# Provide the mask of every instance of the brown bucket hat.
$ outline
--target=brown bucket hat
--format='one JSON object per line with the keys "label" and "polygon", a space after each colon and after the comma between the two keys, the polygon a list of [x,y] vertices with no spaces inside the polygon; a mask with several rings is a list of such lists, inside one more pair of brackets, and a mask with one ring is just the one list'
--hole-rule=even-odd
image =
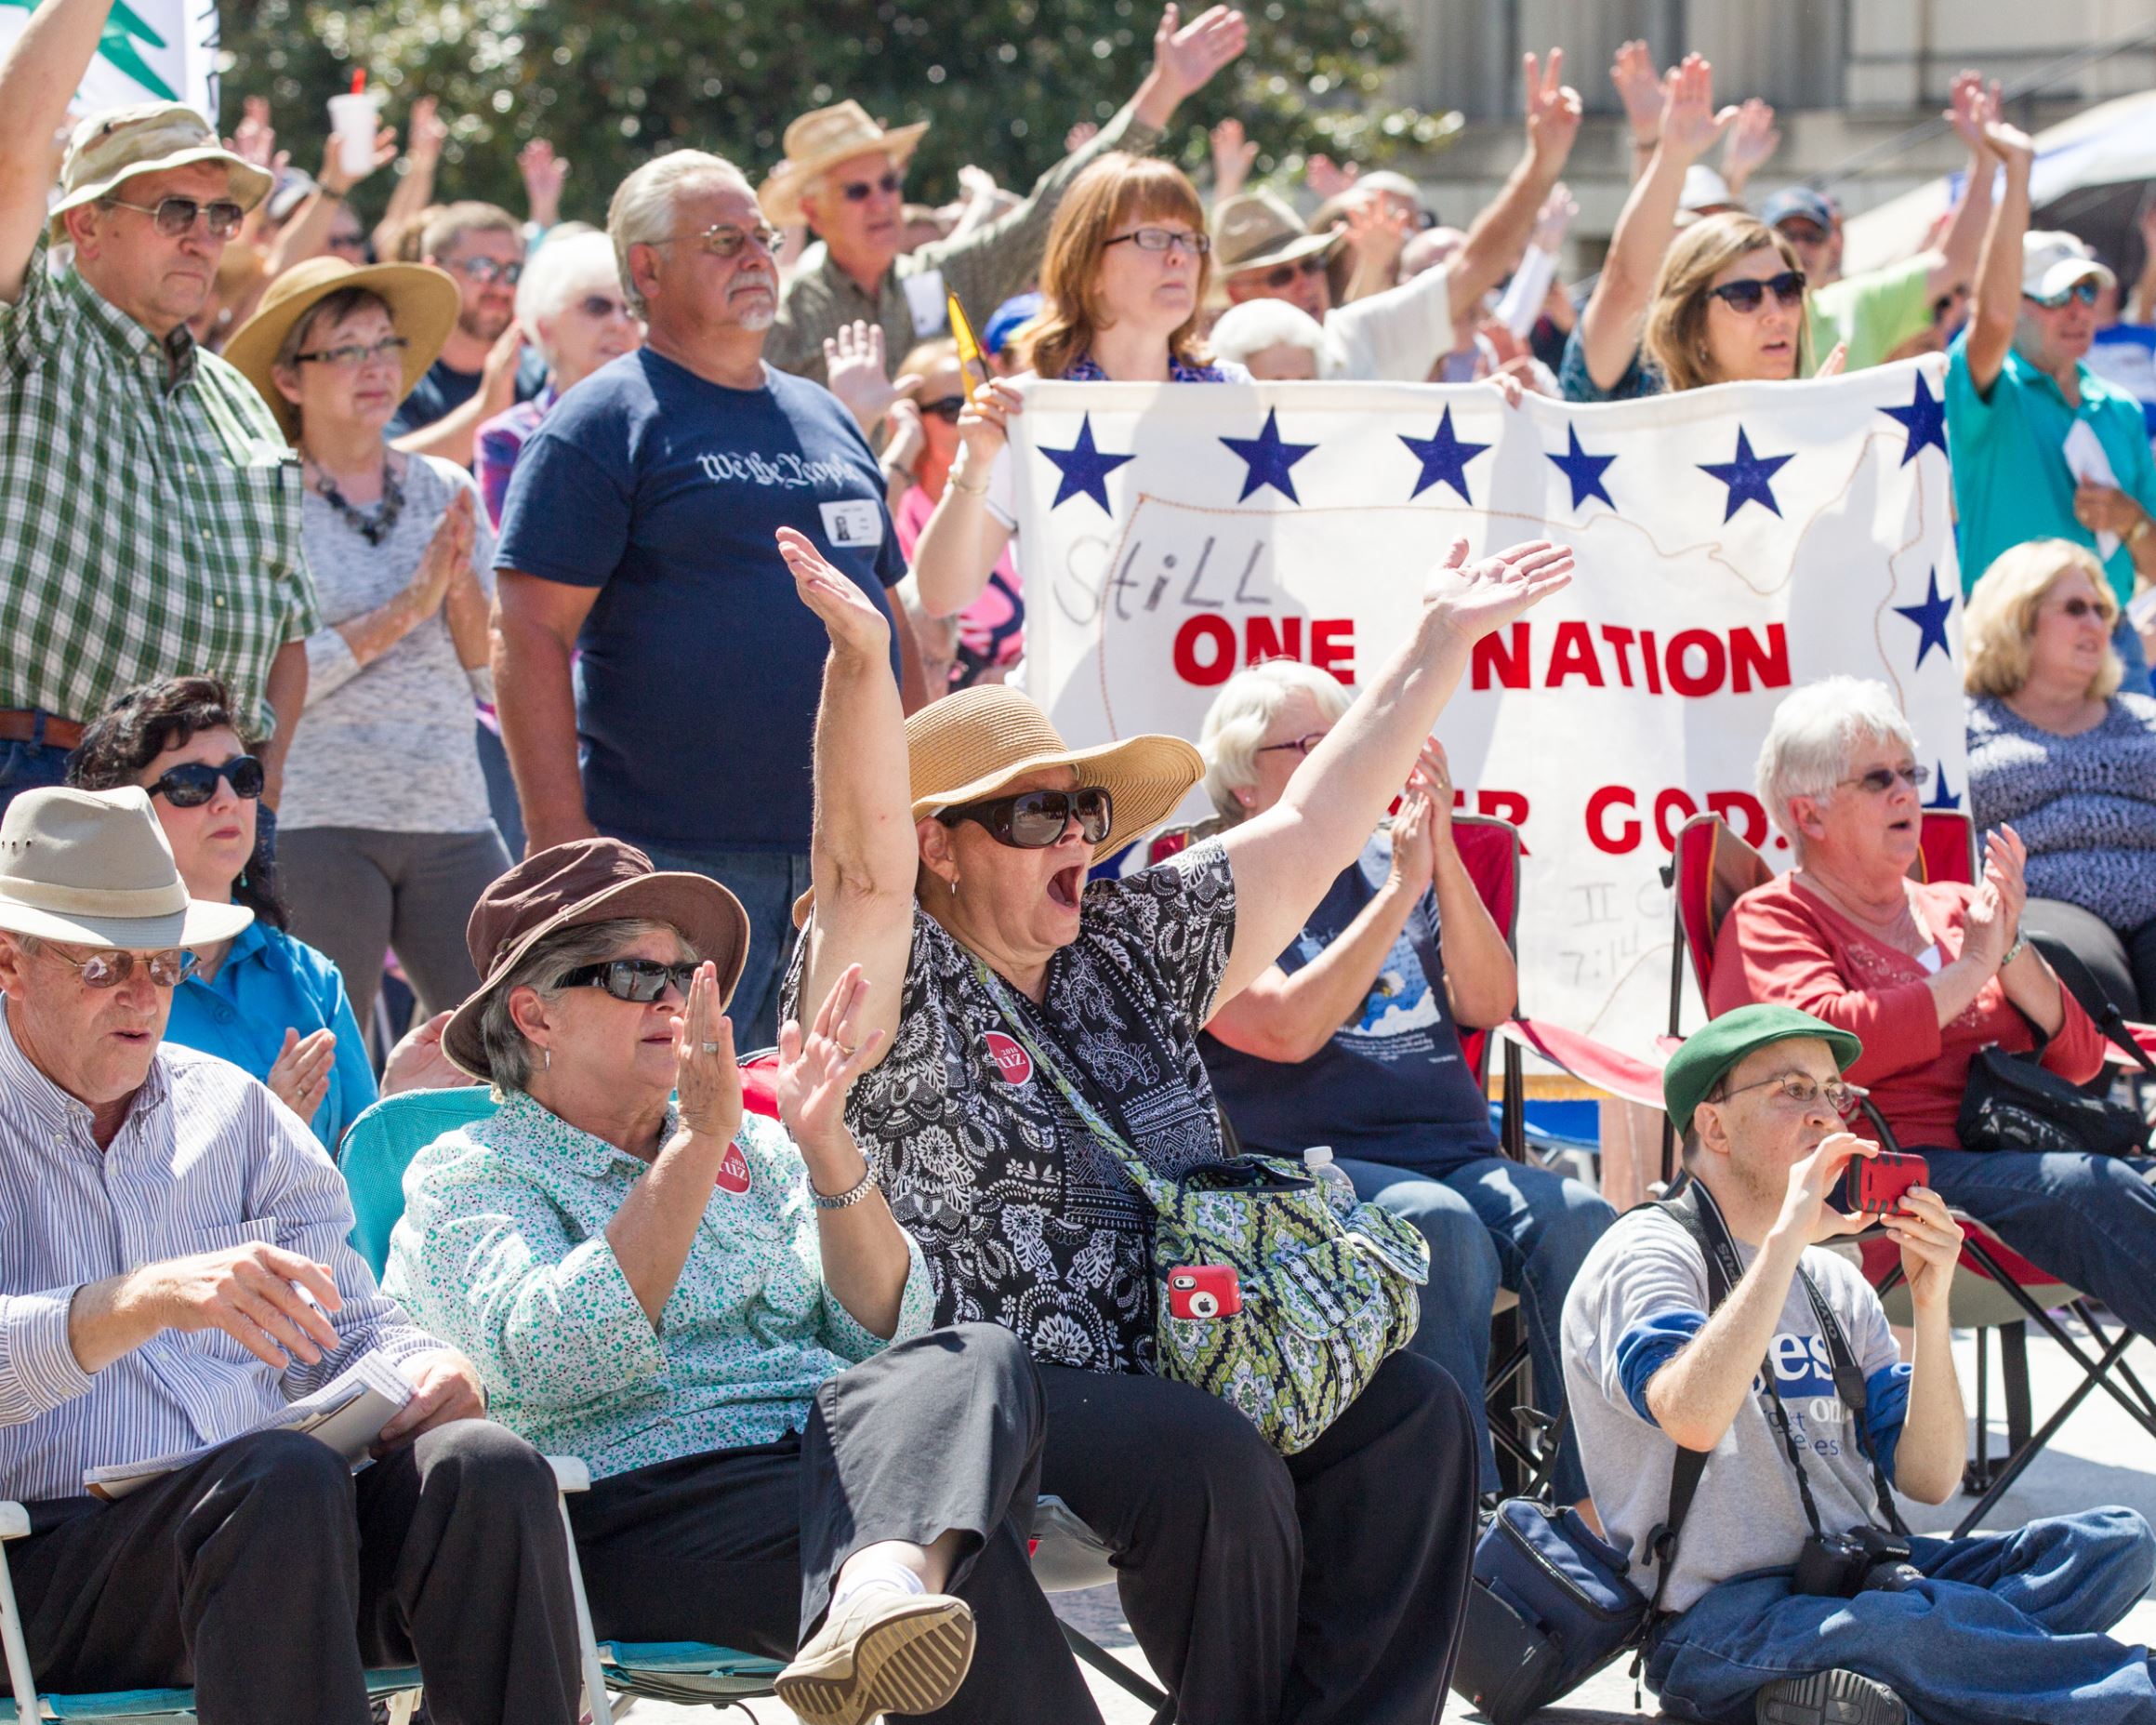
{"label": "brown bucket hat", "polygon": [[453,1014],[443,1034],[443,1050],[459,1068],[484,1081],[492,1077],[480,1025],[495,989],[537,940],[557,930],[630,917],[670,924],[697,953],[717,965],[721,1007],[729,1001],[742,973],[748,947],[748,918],[738,899],[726,887],[700,874],[655,871],[646,854],[618,840],[597,838],[557,845],[530,856],[494,882],[481,896],[468,922],[468,947],[482,984]]}

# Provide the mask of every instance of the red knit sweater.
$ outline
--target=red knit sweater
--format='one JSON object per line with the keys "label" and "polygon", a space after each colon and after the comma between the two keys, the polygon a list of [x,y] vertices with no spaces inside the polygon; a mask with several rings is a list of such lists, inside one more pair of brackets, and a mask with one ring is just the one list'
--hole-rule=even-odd
{"label": "red knit sweater", "polygon": [[[1977,1051],[1993,1042],[2017,1053],[2033,1048],[2035,1036],[1994,976],[1959,1015],[1941,1028],[1923,964],[1856,926],[1819,897],[1785,876],[1746,893],[1730,910],[1719,933],[1708,995],[1711,1015],[1760,1001],[1790,1004],[1857,1035],[1865,1046],[1848,1077],[1866,1088],[1904,1148],[1960,1148],[1955,1128],[1969,1065]],[[2065,1019],[2042,1056],[2044,1065],[2077,1084],[2094,1077],[2103,1065],[2104,1038],[2070,992],[2064,992]],[[1938,883],[1912,887],[1916,909],[1950,962],[1962,951],[1964,913],[1974,891],[1964,884]]]}

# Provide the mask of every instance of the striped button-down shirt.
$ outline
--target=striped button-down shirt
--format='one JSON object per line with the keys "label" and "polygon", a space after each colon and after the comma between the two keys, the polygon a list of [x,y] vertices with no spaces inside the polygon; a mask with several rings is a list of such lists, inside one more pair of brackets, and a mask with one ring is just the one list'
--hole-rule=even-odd
{"label": "striped button-down shirt", "polygon": [[[146,1459],[231,1437],[324,1384],[372,1347],[399,1361],[441,1350],[443,1344],[410,1324],[345,1241],[353,1219],[341,1177],[313,1136],[263,1085],[223,1060],[167,1043],[161,1048],[121,1130],[101,1152],[91,1136],[91,1110],[51,1082],[15,1042],[0,995],[0,1498],[47,1499],[81,1496],[86,1468]],[[344,1345],[319,1364],[278,1373],[221,1332],[165,1332],[92,1375],[82,1371],[67,1340],[70,1305],[78,1287],[164,1260],[227,1248],[252,1240],[267,1241],[329,1266],[344,1302],[333,1320]]]}
{"label": "striped button-down shirt", "polygon": [[212,673],[230,683],[249,727],[265,736],[273,721],[262,703],[271,662],[280,647],[321,627],[302,548],[300,466],[256,391],[235,368],[195,346],[180,329],[168,346],[103,299],[73,270],[51,271],[41,237],[14,305],[0,307],[0,708],[39,708],[74,721],[93,720],[118,692],[156,677]]}

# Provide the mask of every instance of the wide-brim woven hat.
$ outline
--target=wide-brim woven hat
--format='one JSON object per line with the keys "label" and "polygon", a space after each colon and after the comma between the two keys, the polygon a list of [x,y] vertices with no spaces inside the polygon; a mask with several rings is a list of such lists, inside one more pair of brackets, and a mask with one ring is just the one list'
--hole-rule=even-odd
{"label": "wide-brim woven hat", "polygon": [[1250,269],[1296,261],[1303,258],[1330,252],[1345,241],[1343,229],[1312,233],[1285,202],[1268,192],[1242,193],[1221,204],[1212,218],[1213,266],[1223,276]]}
{"label": "wide-brim woven hat", "polygon": [[870,153],[884,153],[896,167],[904,167],[928,128],[928,121],[886,129],[857,102],[850,100],[800,115],[787,126],[783,140],[784,157],[758,191],[758,200],[766,219],[780,227],[800,224],[804,218],[800,201],[802,189],[823,171],[853,157]]}
{"label": "wide-brim woven hat", "polygon": [[455,280],[445,272],[430,265],[397,263],[357,266],[337,258],[310,259],[281,274],[267,289],[256,312],[227,342],[222,356],[241,371],[256,388],[288,439],[297,442],[300,427],[298,410],[276,387],[272,374],[275,358],[288,333],[321,300],[346,288],[364,288],[379,296],[388,306],[394,330],[409,343],[403,354],[400,401],[411,391],[432,365],[457,322],[461,299]]}
{"label": "wide-brim woven hat", "polygon": [[[912,816],[917,822],[951,807],[993,796],[1025,776],[1051,768],[1073,767],[1081,785],[1108,789],[1115,807],[1112,830],[1091,854],[1095,865],[1144,837],[1164,822],[1205,773],[1204,758],[1193,745],[1180,738],[1149,733],[1084,749],[1070,749],[1039,707],[1024,694],[1001,684],[983,684],[935,700],[906,720]],[[796,924],[805,922],[813,893],[801,896],[793,909]]]}
{"label": "wide-brim woven hat", "polygon": [[192,898],[145,790],[129,785],[98,792],[54,786],[27,790],[11,801],[0,821],[0,929],[73,945],[153,952],[230,939],[254,919],[245,907]]}
{"label": "wide-brim woven hat", "polygon": [[212,161],[229,167],[231,196],[249,210],[269,195],[274,182],[271,174],[226,148],[203,116],[187,103],[156,101],[108,109],[88,116],[76,126],[62,161],[60,197],[47,211],[53,235],[60,234],[59,219],[67,211],[106,196],[130,178]]}
{"label": "wide-brim woven hat", "polygon": [[622,919],[648,920],[672,926],[699,956],[716,965],[722,1008],[730,1000],[747,960],[749,921],[739,900],[723,884],[700,874],[656,870],[644,852],[619,841],[596,837],[553,846],[526,858],[493,882],[482,895],[468,922],[468,949],[483,982],[456,1010],[442,1035],[444,1054],[462,1069],[483,1081],[493,1077],[481,1027],[487,1002],[522,958],[544,936],[562,929]]}

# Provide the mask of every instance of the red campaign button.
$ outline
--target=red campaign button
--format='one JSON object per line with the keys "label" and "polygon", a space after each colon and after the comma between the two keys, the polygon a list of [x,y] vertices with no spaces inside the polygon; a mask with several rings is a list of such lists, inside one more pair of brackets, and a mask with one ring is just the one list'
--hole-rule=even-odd
{"label": "red campaign button", "polygon": [[1032,1061],[1026,1052],[1014,1039],[1001,1032],[987,1031],[984,1039],[987,1055],[1004,1080],[1013,1085],[1022,1085],[1029,1081],[1033,1074]]}
{"label": "red campaign button", "polygon": [[738,1145],[729,1142],[716,1174],[717,1188],[734,1194],[743,1194],[749,1190],[751,1183],[750,1170]]}

